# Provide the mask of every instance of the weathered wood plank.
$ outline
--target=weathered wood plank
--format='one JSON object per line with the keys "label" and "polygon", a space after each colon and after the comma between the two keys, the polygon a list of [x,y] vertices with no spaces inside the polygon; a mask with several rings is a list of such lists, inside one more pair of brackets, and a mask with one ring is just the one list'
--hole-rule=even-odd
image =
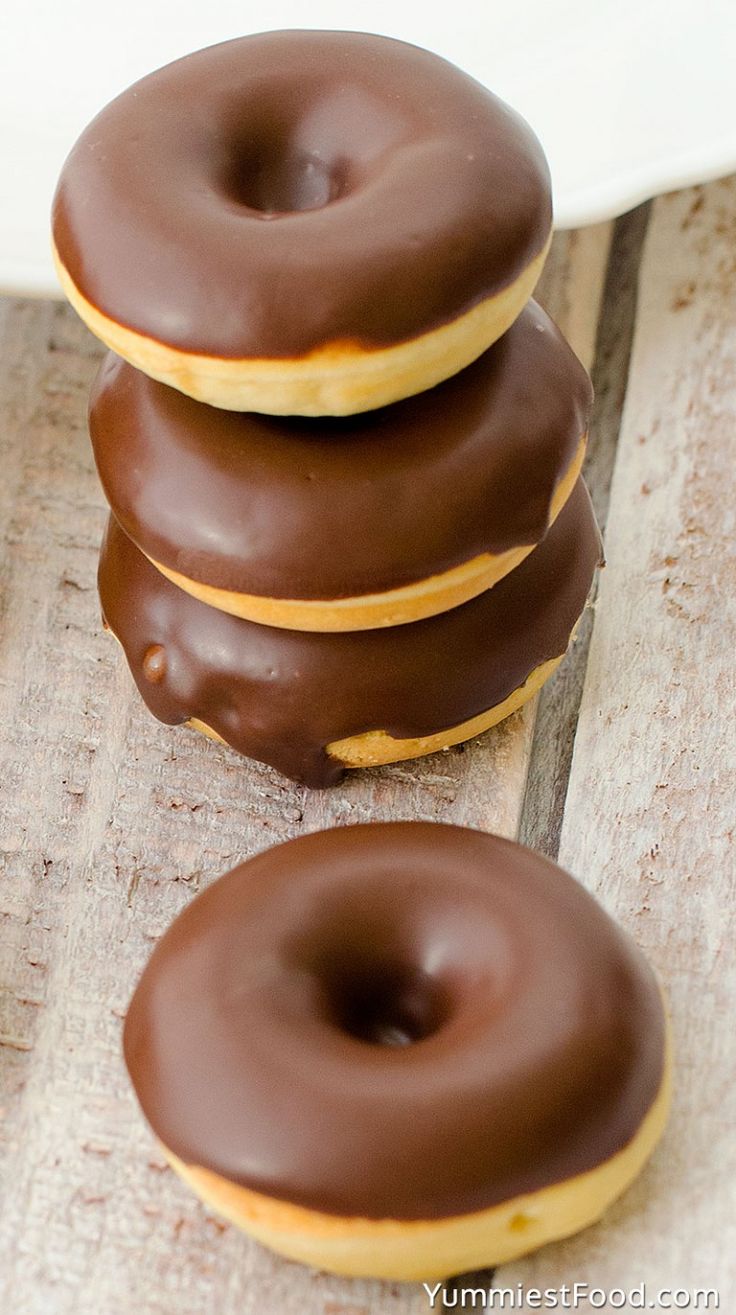
{"label": "weathered wood plank", "polygon": [[655,202],[641,272],[637,326],[608,522],[607,567],[602,578],[562,830],[560,858],[626,924],[657,966],[670,1000],[676,1052],[676,1097],[670,1128],[648,1171],[599,1227],[499,1275],[498,1282],[555,1285],[572,1278],[604,1288],[647,1282],[652,1298],[657,1288],[720,1287],[722,1310],[733,1310],[736,1296],[736,1029],[736,923],[734,834],[736,783],[736,502],[734,491],[736,441],[736,179],[661,199]]}
{"label": "weathered wood plank", "polygon": [[[120,1058],[120,1024],[134,981],[155,940],[196,889],[250,853],[299,832],[343,821],[387,817],[427,817],[465,822],[512,834],[518,825],[533,719],[531,708],[465,749],[349,778],[343,788],[314,795],[193,735],[160,727],[142,707],[118,650],[100,631],[94,581],[104,510],[84,429],[85,395],[99,351],[68,311],[53,304],[1,303],[4,324],[0,366],[2,412],[0,710],[5,732],[0,748],[3,815],[0,836],[0,1166],[5,1180],[0,1202],[0,1309],[31,1315],[196,1315],[213,1308],[221,1315],[413,1315],[426,1309],[426,1297],[417,1287],[340,1281],[279,1261],[214,1219],[166,1169],[130,1093]],[[610,229],[606,225],[588,234],[558,238],[544,296],[585,357],[591,359]]]}
{"label": "weathered wood plank", "polygon": [[[619,218],[615,224],[600,316],[592,374],[595,391],[595,404],[584,471],[601,528],[605,529],[610,489],[628,377],[629,359],[635,324],[639,267],[650,209],[649,203]],[[527,786],[519,828],[519,840],[554,859],[557,853],[579,709],[587,663],[598,582],[596,578],[591,594],[591,604],[581,620],[569,658],[541,692],[537,704]]]}
{"label": "weathered wood plank", "polygon": [[606,222],[578,230],[565,231],[556,235],[535,296],[560,326],[588,370],[592,367],[595,353],[601,308],[614,229],[614,222]]}

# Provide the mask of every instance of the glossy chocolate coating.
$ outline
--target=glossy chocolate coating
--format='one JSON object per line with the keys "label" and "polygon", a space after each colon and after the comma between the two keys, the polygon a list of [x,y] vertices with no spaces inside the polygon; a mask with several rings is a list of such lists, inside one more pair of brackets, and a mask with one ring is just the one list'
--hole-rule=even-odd
{"label": "glossy chocolate coating", "polygon": [[554,864],[513,842],[453,826],[406,822],[347,827],[302,837],[261,854],[224,876],[190,904],[158,944],[133,997],[125,1027],[125,1057],[142,1108],[157,1135],[180,1159],[271,1196],[334,1215],[426,1220],[473,1212],[568,1179],[606,1161],[631,1140],[658,1093],[663,1074],[665,1018],[654,974],[635,945],[583,888]]}
{"label": "glossy chocolate coating", "polygon": [[475,81],[432,53],[385,37],[343,32],[287,31],[250,36],[202,50],[147,76],[103,109],[81,136],[64,165],[53,206],[53,236],[62,261],[83,296],[112,320],[178,349],[226,358],[295,357],[337,341],[380,347],[400,343],[450,321],[512,282],[543,249],[551,227],[550,179],[540,144],[522,119]]}
{"label": "glossy chocolate coating", "polygon": [[142,697],[160,721],[175,724],[197,717],[243,754],[271,764],[286,775],[313,786],[328,786],[341,776],[341,766],[324,751],[331,742],[371,730],[383,730],[397,738],[424,736],[459,724],[502,702],[542,663],[563,654],[586,599],[600,554],[600,539],[586,489],[581,480],[540,546],[493,588],[462,606],[423,621],[380,630],[329,634],[306,633],[276,629],[242,620],[201,603],[162,576],[111,518],[100,558],[99,585],[103,616],[121,642]]}
{"label": "glossy chocolate coating", "polygon": [[90,430],[101,480],[115,515],[129,535],[149,556],[192,579],[225,589],[271,597],[337,599],[396,588],[439,573],[481,554],[539,542],[547,528],[555,486],[569,467],[587,427],[592,396],[588,375],[548,316],[531,302],[502,339],[466,370],[436,388],[386,408],[345,419],[294,419],[225,411],[201,404],[151,379],[110,353],[103,363],[90,398]]}

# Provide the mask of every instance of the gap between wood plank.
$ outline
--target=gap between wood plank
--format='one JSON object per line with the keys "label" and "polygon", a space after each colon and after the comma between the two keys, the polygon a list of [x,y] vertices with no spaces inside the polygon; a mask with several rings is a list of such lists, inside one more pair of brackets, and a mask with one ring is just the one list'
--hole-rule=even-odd
{"label": "gap between wood plank", "polygon": [[[616,220],[601,308],[592,375],[596,398],[584,471],[602,533],[605,529],[612,478],[625,395],[636,317],[639,267],[650,215],[651,203],[647,203]],[[588,658],[597,589],[597,582],[583,618],[574,644],[554,679],[543,689],[539,697],[526,785],[520,820],[519,841],[553,859],[557,857],[576,728]]]}

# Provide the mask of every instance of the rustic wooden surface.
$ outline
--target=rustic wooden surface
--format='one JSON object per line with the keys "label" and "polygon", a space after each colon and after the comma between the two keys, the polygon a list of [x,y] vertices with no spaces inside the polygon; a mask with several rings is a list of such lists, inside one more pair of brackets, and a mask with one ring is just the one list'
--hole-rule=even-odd
{"label": "rustic wooden surface", "polygon": [[554,1286],[572,1277],[605,1288],[647,1281],[651,1290],[720,1286],[722,1311],[736,1309],[736,937],[736,396],[736,179],[660,199],[653,206],[640,272],[636,325],[606,533],[607,568],[602,576],[562,827],[559,857],[631,931],[656,965],[670,1000],[676,1055],[676,1099],[669,1129],[647,1172],[597,1228],[503,1272],[503,1281]]}
{"label": "rustic wooden surface", "polygon": [[[728,1189],[734,1178],[734,978],[728,962],[728,831],[734,782],[727,702],[733,703],[733,499],[726,493],[734,456],[736,284],[733,261],[736,186],[718,184],[656,203],[652,212],[556,239],[541,295],[588,364],[594,362],[600,398],[589,473],[603,514],[615,461],[601,597],[577,647],[574,681],[561,674],[543,699],[536,736],[534,706],[463,749],[349,778],[335,791],[311,794],[193,735],[160,727],[141,706],[118,650],[100,630],[93,577],[104,512],[85,433],[85,399],[99,348],[59,304],[0,301],[0,681],[2,821],[0,843],[0,1311],[23,1315],[413,1315],[429,1309],[421,1287],[337,1280],[274,1258],[211,1216],[167,1170],[137,1110],[119,1059],[120,1024],[133,984],[153,942],[198,888],[250,853],[294,834],[353,819],[416,817],[456,821],[531,838],[561,859],[625,920],[656,961],[671,994],[679,1054],[678,1106],[671,1135],[649,1171],[602,1227],[497,1274],[495,1282],[640,1281],[727,1283]],[[636,272],[649,219],[640,285]]]}

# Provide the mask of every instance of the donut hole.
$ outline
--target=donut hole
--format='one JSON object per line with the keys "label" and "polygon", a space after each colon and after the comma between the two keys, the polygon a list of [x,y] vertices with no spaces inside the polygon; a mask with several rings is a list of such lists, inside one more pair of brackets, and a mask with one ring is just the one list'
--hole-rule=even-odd
{"label": "donut hole", "polygon": [[341,1031],[355,1040],[373,1045],[397,1048],[409,1046],[429,1038],[440,1029],[448,1016],[449,1004],[446,992],[438,981],[421,970],[396,962],[371,963],[335,963],[325,977],[327,1010],[332,1023]]}
{"label": "donut hole", "polygon": [[226,151],[220,170],[220,188],[235,204],[269,218],[321,209],[359,190],[406,138],[409,128],[403,112],[395,105],[378,99],[365,88],[356,85],[326,86],[304,86],[300,96],[290,87],[273,88],[256,112],[252,103],[233,107],[220,135]]}
{"label": "donut hole", "polygon": [[347,165],[341,161],[328,162],[316,154],[289,148],[282,150],[263,147],[238,158],[232,163],[225,180],[225,190],[236,203],[266,216],[274,216],[315,210],[325,207],[350,191]]}

